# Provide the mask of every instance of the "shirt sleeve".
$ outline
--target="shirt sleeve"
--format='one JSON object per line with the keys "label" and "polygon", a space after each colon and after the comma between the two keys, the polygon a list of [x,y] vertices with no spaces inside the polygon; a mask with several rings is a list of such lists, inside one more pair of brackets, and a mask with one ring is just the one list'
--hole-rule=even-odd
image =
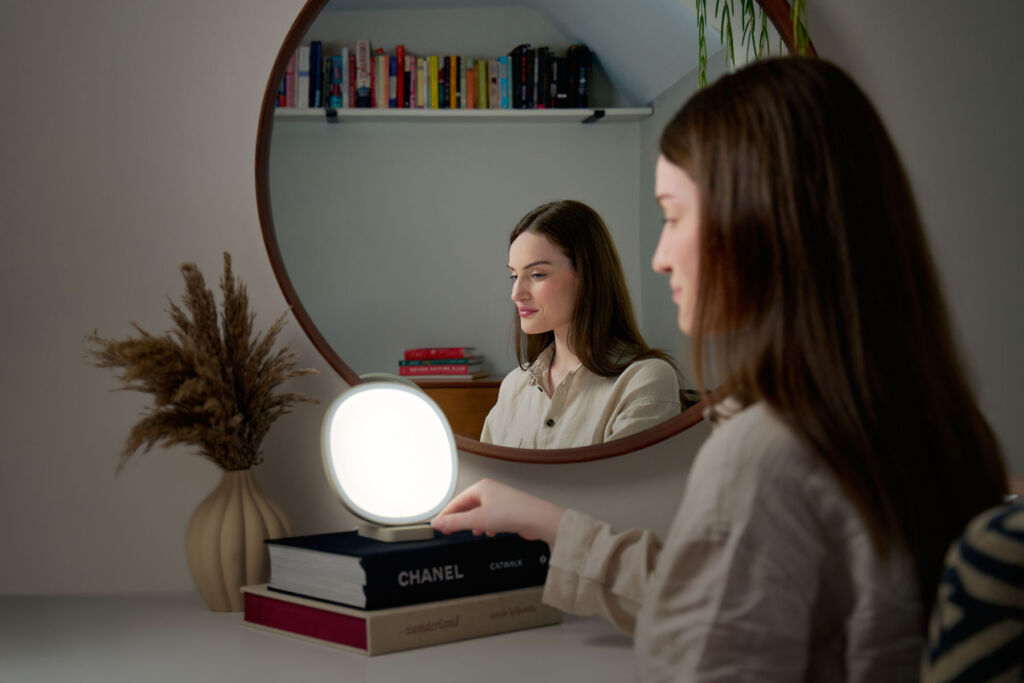
{"label": "shirt sleeve", "polygon": [[600,614],[626,633],[632,635],[648,578],[653,570],[661,545],[659,540],[651,531],[633,530],[617,534],[611,532],[609,525],[574,510],[567,510],[562,517],[553,548],[543,598],[545,602],[564,611],[581,615]]}
{"label": "shirt sleeve", "polygon": [[628,368],[620,379],[624,386],[613,416],[607,425],[604,440],[609,441],[637,433],[662,423],[680,414],[681,408],[679,380],[673,368],[667,363],[659,359],[651,359],[634,363]]}

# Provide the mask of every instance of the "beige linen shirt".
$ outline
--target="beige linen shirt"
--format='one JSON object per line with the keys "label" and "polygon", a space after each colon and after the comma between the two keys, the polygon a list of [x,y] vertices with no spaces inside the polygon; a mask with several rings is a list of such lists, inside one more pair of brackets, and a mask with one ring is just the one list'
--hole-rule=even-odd
{"label": "beige linen shirt", "polygon": [[721,421],[696,456],[681,504],[663,545],[648,530],[613,534],[608,526],[575,511],[567,511],[559,524],[543,600],[565,611],[581,614],[600,613],[634,637],[634,652],[640,681],[917,681],[923,645],[920,603],[911,561],[903,551],[882,558],[875,550],[864,523],[831,471],[807,450],[792,431],[763,404],[755,404]]}
{"label": "beige linen shirt", "polygon": [[659,359],[646,359],[633,362],[618,376],[604,378],[594,374],[580,364],[567,374],[549,397],[542,387],[555,350],[553,344],[545,349],[528,369],[516,368],[505,377],[500,387],[497,401],[485,420],[480,440],[485,443],[524,448],[564,448],[598,444],[642,431],[679,414],[681,410],[679,378],[671,364]]}

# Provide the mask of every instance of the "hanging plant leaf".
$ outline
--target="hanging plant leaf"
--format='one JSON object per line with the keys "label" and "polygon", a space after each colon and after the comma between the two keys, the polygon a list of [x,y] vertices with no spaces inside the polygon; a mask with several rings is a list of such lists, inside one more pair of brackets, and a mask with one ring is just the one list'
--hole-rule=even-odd
{"label": "hanging plant leaf", "polygon": [[716,0],[715,13],[716,18],[720,18],[722,36],[726,49],[726,68],[731,63],[734,67],[736,66],[734,49],[734,45],[731,20],[732,14],[732,10],[730,4],[730,0]]}
{"label": "hanging plant leaf", "polygon": [[705,34],[706,32],[706,22],[707,0],[696,0],[697,19],[698,31],[698,87],[701,88],[705,87],[707,83],[707,51]]}

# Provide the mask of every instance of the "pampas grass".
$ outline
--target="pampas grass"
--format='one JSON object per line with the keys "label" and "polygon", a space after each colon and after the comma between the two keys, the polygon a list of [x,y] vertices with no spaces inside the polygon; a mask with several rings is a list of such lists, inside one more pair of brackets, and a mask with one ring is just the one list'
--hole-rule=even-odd
{"label": "pampas grass", "polygon": [[224,253],[224,272],[220,284],[223,299],[219,319],[215,299],[194,263],[181,265],[186,288],[182,307],[170,302],[170,314],[174,328],[158,337],[131,323],[139,336],[122,339],[106,339],[94,332],[85,339],[95,347],[87,351],[88,362],[96,367],[116,369],[121,389],[150,393],[154,401],[128,435],[117,468],[118,472],[136,451],[148,452],[157,442],[167,446],[186,444],[196,446],[201,454],[228,472],[253,467],[262,461],[261,443],[272,423],[298,402],[318,402],[301,394],[274,392],[281,383],[299,376],[316,373],[315,369],[296,369],[297,354],[286,347],[274,350],[275,340],[285,324],[285,314],[280,315],[263,335],[253,333],[254,314],[250,312],[246,289],[232,274],[230,254]]}

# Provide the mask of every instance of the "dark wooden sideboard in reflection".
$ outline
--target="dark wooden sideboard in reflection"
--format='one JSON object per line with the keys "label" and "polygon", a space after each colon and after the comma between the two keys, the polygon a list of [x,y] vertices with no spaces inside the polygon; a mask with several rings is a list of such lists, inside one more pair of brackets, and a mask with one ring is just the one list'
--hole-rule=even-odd
{"label": "dark wooden sideboard in reflection", "polygon": [[417,378],[410,378],[415,382],[436,402],[445,414],[454,433],[474,439],[479,439],[485,418],[497,400],[499,388],[502,378],[494,375],[473,380],[425,380]]}

